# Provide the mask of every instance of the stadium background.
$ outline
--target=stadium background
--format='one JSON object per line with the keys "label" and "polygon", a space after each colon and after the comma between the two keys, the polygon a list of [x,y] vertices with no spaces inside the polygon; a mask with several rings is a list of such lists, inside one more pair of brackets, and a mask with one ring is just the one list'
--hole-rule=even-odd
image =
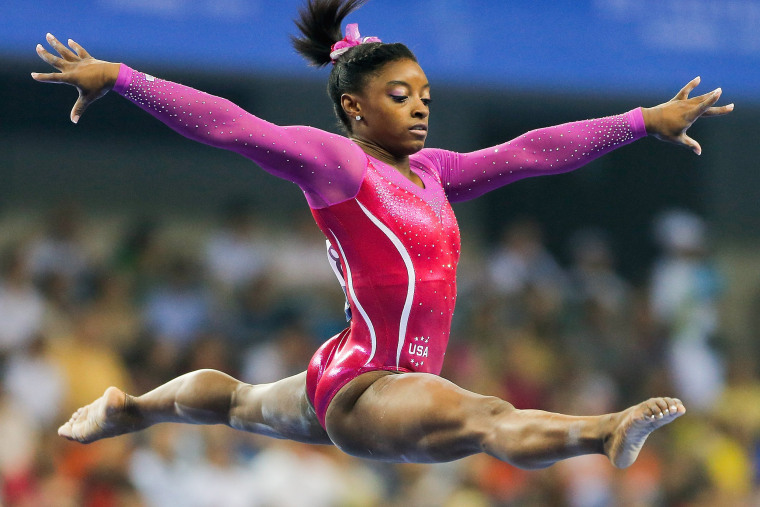
{"label": "stadium background", "polygon": [[[332,451],[271,442],[221,429],[158,427],[138,437],[85,447],[60,442],[53,430],[90,393],[122,380],[137,393],[189,368],[214,367],[255,380],[304,368],[309,352],[341,324],[341,295],[322,256],[322,244],[298,188],[267,175],[242,158],[184,140],[114,94],[95,104],[75,127],[67,120],[75,91],[32,82],[28,72],[45,70],[33,51],[46,32],[77,40],[98,58],[115,61],[231,99],[249,111],[277,124],[305,124],[337,130],[325,89],[326,71],[307,68],[288,44],[299,2],[154,0],[53,2],[44,0],[7,9],[0,23],[0,208],[0,322],[0,426],[13,436],[0,445],[4,504],[139,505],[711,505],[758,501],[758,437],[760,418],[751,410],[760,400],[757,370],[760,292],[757,113],[760,106],[760,0],[495,2],[374,0],[350,18],[365,34],[409,44],[432,82],[434,101],[429,146],[465,151],[501,142],[531,129],[661,103],[697,74],[704,80],[697,93],[723,87],[723,102],[737,103],[730,117],[700,121],[689,133],[703,145],[702,156],[646,138],[574,173],[523,181],[456,207],[464,240],[460,301],[446,374],[467,386],[541,408],[577,413],[618,408],[673,386],[667,355],[678,323],[658,319],[653,293],[657,266],[669,256],[653,231],[672,209],[705,234],[703,256],[721,280],[703,303],[719,316],[709,346],[727,372],[718,396],[654,439],[641,467],[616,473],[585,457],[543,472],[523,473],[481,457],[441,466],[384,466],[348,459]],[[578,301],[578,246],[587,237],[604,239],[613,268],[604,273],[614,294]],[[504,230],[543,245],[550,266],[526,283],[499,272],[505,253]],[[257,263],[234,282],[222,275],[213,248],[241,215],[247,222],[241,243]],[[45,387],[48,412],[28,400]],[[595,298],[614,302],[598,316]],[[10,314],[14,308],[29,308],[27,320]],[[176,294],[179,279],[193,304]]]}

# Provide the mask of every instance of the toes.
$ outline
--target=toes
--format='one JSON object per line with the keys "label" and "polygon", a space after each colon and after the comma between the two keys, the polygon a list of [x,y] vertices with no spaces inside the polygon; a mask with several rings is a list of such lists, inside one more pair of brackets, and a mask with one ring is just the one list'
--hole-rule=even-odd
{"label": "toes", "polygon": [[643,403],[644,407],[643,415],[645,420],[653,422],[668,418],[675,418],[685,413],[685,408],[682,402],[676,398],[663,397],[661,398],[653,398]]}
{"label": "toes", "polygon": [[661,400],[653,398],[644,403],[646,407],[644,414],[647,419],[652,421],[664,418],[663,410],[667,408],[665,404],[657,403]]}
{"label": "toes", "polygon": [[71,439],[71,425],[70,423],[66,423],[58,428],[58,432],[57,430],[58,435],[66,438]]}
{"label": "toes", "polygon": [[678,416],[685,413],[685,408],[680,399],[666,397],[662,399],[666,406],[666,413],[671,416]]}

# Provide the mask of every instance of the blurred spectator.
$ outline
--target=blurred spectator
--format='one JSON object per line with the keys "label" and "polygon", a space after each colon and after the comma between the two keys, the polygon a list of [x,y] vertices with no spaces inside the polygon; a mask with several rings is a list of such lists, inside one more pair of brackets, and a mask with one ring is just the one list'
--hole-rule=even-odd
{"label": "blurred spectator", "polygon": [[494,306],[500,327],[528,330],[550,340],[555,338],[564,303],[566,277],[562,269],[543,244],[542,232],[539,224],[529,219],[523,219],[510,225],[506,230],[500,243],[487,261],[485,282],[487,291],[498,303]]}
{"label": "blurred spectator", "polygon": [[136,344],[141,328],[142,322],[135,306],[132,278],[121,272],[104,272],[95,278],[93,286],[93,300],[90,304],[94,318],[98,320],[101,331],[100,341],[111,346],[122,354],[128,353]]}
{"label": "blurred spectator", "polygon": [[207,288],[201,282],[197,267],[191,259],[183,255],[177,255],[169,260],[165,268],[165,280],[148,291],[143,307],[143,316],[147,329],[156,340],[177,351],[182,351],[210,324],[211,298]]}
{"label": "blurred spectator", "polygon": [[24,349],[38,334],[42,327],[44,304],[43,298],[33,284],[29,269],[21,248],[17,246],[11,248],[3,254],[0,260],[0,358],[7,354]]}
{"label": "blurred spectator", "polygon": [[60,274],[52,273],[42,279],[39,283],[40,289],[44,297],[45,305],[43,320],[43,333],[54,342],[59,338],[65,338],[73,332],[73,317],[79,310],[82,302],[75,297],[72,280]]}
{"label": "blurred spectator", "polygon": [[289,325],[281,328],[277,334],[269,341],[252,346],[244,352],[241,375],[244,381],[252,384],[268,383],[300,373],[306,369],[314,351],[313,338],[307,333],[299,322],[295,321]]}
{"label": "blurred spectator", "polygon": [[654,267],[651,283],[651,302],[654,314],[668,341],[668,368],[677,393],[690,408],[705,411],[710,409],[724,388],[723,358],[712,345],[718,330],[718,306],[722,288],[722,280],[708,254],[706,246],[706,227],[702,219],[688,211],[676,210],[662,214],[655,224],[657,238],[664,252]]}
{"label": "blurred spectator", "polygon": [[31,244],[28,253],[31,270],[35,280],[41,280],[53,275],[61,276],[69,282],[71,288],[76,291],[76,296],[81,297],[85,288],[86,276],[91,268],[91,258],[82,240],[81,233],[82,224],[81,211],[75,203],[65,203],[49,211],[45,234]]}
{"label": "blurred spectator", "polygon": [[529,219],[524,219],[513,223],[505,230],[501,242],[489,260],[487,268],[488,274],[488,279],[492,289],[498,294],[506,296],[518,294],[530,287],[548,290],[555,290],[561,287],[564,282],[564,276],[561,268],[543,244],[542,232],[539,224]]}
{"label": "blurred spectator", "polygon": [[278,330],[290,316],[288,311],[281,303],[279,287],[275,278],[269,274],[265,274],[241,286],[228,303],[225,323],[228,335],[238,348],[244,348],[271,341]]}
{"label": "blurred spectator", "polygon": [[132,387],[128,371],[122,357],[108,344],[101,341],[102,332],[101,319],[90,309],[83,309],[74,319],[74,327],[71,335],[52,342],[52,357],[58,362],[65,377],[65,391],[68,395],[65,405],[65,410],[70,413],[100,397],[108,386],[115,385],[129,391]]}
{"label": "blurred spectator", "polygon": [[309,447],[286,441],[281,441],[267,447],[251,461],[251,477],[258,486],[257,491],[258,501],[250,505],[293,507],[307,505],[317,507],[329,507],[337,505],[380,505],[380,488],[376,477],[366,471],[366,466],[361,462],[353,462],[335,454],[332,450],[318,446]]}
{"label": "blurred spectator", "polygon": [[615,260],[608,237],[602,230],[591,228],[576,232],[571,238],[570,245],[572,264],[569,274],[570,300],[581,305],[590,302],[599,305],[601,310],[611,314],[614,318],[620,318],[625,312],[629,301],[629,288],[627,283],[615,270]]}
{"label": "blurred spectator", "polygon": [[16,353],[10,357],[3,382],[10,398],[34,423],[35,427],[45,431],[50,431],[56,424],[66,395],[65,388],[65,378],[60,366],[51,356],[47,341],[41,336],[37,336],[25,351]]}
{"label": "blurred spectator", "polygon": [[243,507],[260,505],[256,500],[256,485],[247,472],[245,463],[236,462],[235,437],[229,430],[225,431],[221,428],[187,428],[161,426],[151,432],[150,446],[142,446],[134,453],[129,469],[130,476],[138,489],[151,506],[178,505],[185,507],[212,507],[216,506]]}
{"label": "blurred spectator", "polygon": [[307,214],[299,213],[293,217],[291,226],[280,231],[276,239],[276,248],[277,254],[273,261],[272,269],[280,286],[286,290],[311,293],[318,291],[325,286],[340,293],[340,287],[328,263],[324,237],[315,225],[312,217]]}
{"label": "blurred spectator", "polygon": [[2,437],[0,441],[0,475],[3,497],[8,497],[15,500],[21,500],[31,486],[32,477],[30,477],[39,443],[36,425],[32,415],[18,405],[15,399],[0,390],[0,433]]}
{"label": "blurred spectator", "polygon": [[566,311],[564,317],[563,349],[572,360],[577,369],[598,370],[611,374],[615,372],[619,379],[630,380],[639,375],[640,364],[635,361],[638,346],[632,337],[631,323],[632,315],[631,287],[615,270],[615,260],[609,239],[603,230],[595,228],[587,228],[574,233],[570,240],[570,247],[572,263],[570,268]]}
{"label": "blurred spectator", "polygon": [[121,238],[114,248],[112,263],[112,269],[130,279],[134,289],[134,293],[137,298],[143,296],[146,290],[154,285],[159,277],[163,266],[165,251],[159,239],[161,232],[157,223],[152,219],[144,217],[136,220],[127,227]]}
{"label": "blurred spectator", "polygon": [[246,284],[262,275],[270,262],[269,244],[260,230],[255,207],[250,199],[239,196],[229,200],[221,211],[219,228],[212,232],[205,246],[205,265],[212,282],[218,284],[226,290],[237,288]]}

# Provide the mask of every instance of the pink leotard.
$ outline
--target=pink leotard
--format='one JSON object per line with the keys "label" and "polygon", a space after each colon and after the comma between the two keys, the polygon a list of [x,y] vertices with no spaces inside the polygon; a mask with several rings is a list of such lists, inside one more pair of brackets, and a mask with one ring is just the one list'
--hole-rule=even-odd
{"label": "pink leotard", "polygon": [[456,296],[456,270],[460,249],[459,228],[449,203],[471,199],[486,192],[525,177],[571,171],[616,148],[646,135],[641,111],[637,109],[621,115],[560,125],[532,131],[501,145],[465,154],[436,149],[424,149],[410,157],[410,166],[425,185],[422,189],[394,168],[365,154],[354,142],[343,136],[304,126],[277,126],[255,117],[225,99],[137,72],[123,65],[114,89],[184,136],[200,142],[239,153],[260,165],[265,171],[298,184],[303,191],[317,223],[330,243],[332,253],[339,259],[339,274],[344,280],[352,317],[348,328],[322,345],[308,367],[307,392],[323,427],[329,402],[344,385],[364,372],[376,370],[440,373],[448,340]]}

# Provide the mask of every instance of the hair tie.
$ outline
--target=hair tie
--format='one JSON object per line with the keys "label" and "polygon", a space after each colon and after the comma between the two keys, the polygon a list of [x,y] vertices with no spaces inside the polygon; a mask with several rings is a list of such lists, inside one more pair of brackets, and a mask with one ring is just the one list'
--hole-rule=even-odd
{"label": "hair tie", "polygon": [[362,44],[376,42],[383,42],[378,38],[373,36],[361,38],[357,23],[346,25],[346,35],[342,40],[337,42],[331,46],[331,50],[330,57],[334,65],[340,56],[351,48]]}

